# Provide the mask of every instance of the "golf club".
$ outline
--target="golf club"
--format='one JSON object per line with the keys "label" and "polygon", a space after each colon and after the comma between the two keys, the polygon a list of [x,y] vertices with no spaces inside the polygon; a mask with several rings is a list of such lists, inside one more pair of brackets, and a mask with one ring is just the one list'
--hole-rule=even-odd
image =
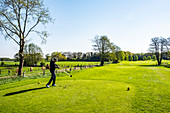
{"label": "golf club", "polygon": [[71,77],[73,76],[71,75],[65,71],[64,70],[65,73]]}

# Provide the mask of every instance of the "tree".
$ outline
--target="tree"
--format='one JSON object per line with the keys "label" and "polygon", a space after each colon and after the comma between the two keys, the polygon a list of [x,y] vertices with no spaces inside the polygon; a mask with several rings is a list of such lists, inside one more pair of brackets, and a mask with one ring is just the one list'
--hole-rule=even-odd
{"label": "tree", "polygon": [[24,59],[24,65],[32,65],[36,64],[43,59],[43,54],[42,49],[38,46],[32,43],[28,44],[30,45],[25,45],[24,51],[24,55],[25,59],[24,57],[25,61]]}
{"label": "tree", "polygon": [[50,54],[49,53],[45,55],[45,61],[50,61]]}
{"label": "tree", "polygon": [[20,58],[19,70],[18,75],[21,75],[22,67],[23,69],[24,59],[24,52],[25,42],[29,40],[28,36],[33,32],[37,34],[42,38],[42,42],[44,42],[46,41],[46,37],[48,37],[47,31],[40,31],[40,29],[37,30],[36,27],[37,25],[41,24],[45,25],[50,22],[52,22],[52,18],[49,15],[49,10],[44,6],[43,1],[44,0],[1,0],[0,3],[0,30],[5,37],[5,38],[9,38],[11,39],[18,44],[19,48],[19,60]]}
{"label": "tree", "polygon": [[81,59],[82,57],[83,52],[82,54],[82,52],[78,52],[77,55],[78,59]]}
{"label": "tree", "polygon": [[138,55],[134,55],[134,61],[138,61]]}
{"label": "tree", "polygon": [[105,59],[109,56],[109,53],[115,49],[114,44],[110,42],[110,41],[107,36],[99,36],[101,37],[97,36],[96,36],[93,41],[94,45],[93,46],[95,51],[98,51],[99,53],[101,65],[102,67],[104,64]]}
{"label": "tree", "polygon": [[82,58],[84,60],[88,59],[87,58],[87,56],[84,52]]}
{"label": "tree", "polygon": [[156,61],[156,55],[153,55],[152,57],[153,61]]}
{"label": "tree", "polygon": [[78,53],[74,52],[73,53],[73,58],[77,59],[78,55]]}
{"label": "tree", "polygon": [[129,56],[129,61],[133,61],[133,58],[131,54]]}
{"label": "tree", "polygon": [[125,59],[125,55],[123,51],[117,51],[116,54],[117,58],[119,61],[123,61]]}
{"label": "tree", "polygon": [[151,56],[147,56],[147,60],[151,60]]}
{"label": "tree", "polygon": [[128,61],[129,61],[129,56],[133,54],[132,53],[128,51],[124,52],[125,56],[125,60]]}
{"label": "tree", "polygon": [[144,61],[147,60],[146,56],[144,56],[143,59]]}
{"label": "tree", "polygon": [[155,54],[157,62],[158,62],[158,66],[159,64],[160,66],[162,61],[163,55],[167,53],[169,49],[169,39],[170,38],[166,39],[162,37],[158,38],[160,37],[156,37],[151,39],[151,43],[149,49],[149,51]]}
{"label": "tree", "polygon": [[129,61],[129,56],[126,55],[125,58],[126,61]]}

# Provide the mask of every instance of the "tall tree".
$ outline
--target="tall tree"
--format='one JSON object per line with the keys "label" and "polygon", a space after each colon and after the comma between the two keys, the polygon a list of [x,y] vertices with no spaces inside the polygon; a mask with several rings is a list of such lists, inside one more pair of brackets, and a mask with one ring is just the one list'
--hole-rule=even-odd
{"label": "tall tree", "polygon": [[155,54],[157,62],[158,62],[158,66],[159,64],[160,66],[162,61],[163,55],[167,53],[169,49],[169,39],[170,38],[166,39],[162,37],[158,38],[160,37],[156,37],[151,39],[151,43],[149,49],[149,51]]}
{"label": "tall tree", "polygon": [[28,37],[32,32],[36,33],[41,37],[43,42],[47,41],[46,40],[47,35],[48,37],[47,31],[40,31],[40,29],[38,29],[37,31],[36,26],[40,24],[40,23],[44,25],[50,22],[52,22],[52,19],[49,14],[49,10],[44,6],[43,1],[44,0],[1,0],[0,3],[0,30],[5,37],[6,38],[10,38],[19,45],[19,54],[20,62],[18,75],[21,75],[21,71],[23,67],[24,59],[24,55],[23,51],[24,51],[25,42],[29,40]]}
{"label": "tall tree", "polygon": [[24,65],[33,65],[38,63],[39,60],[40,62],[43,58],[43,54],[42,49],[38,46],[32,43],[28,44],[30,45],[25,45],[24,52],[24,58],[25,56],[24,61]]}
{"label": "tall tree", "polygon": [[117,51],[116,54],[117,58],[119,61],[123,61],[125,58],[125,56],[124,51]]}
{"label": "tall tree", "polygon": [[138,61],[138,55],[134,55],[134,61]]}
{"label": "tall tree", "polygon": [[102,67],[104,64],[105,59],[109,56],[109,53],[113,50],[111,49],[116,49],[113,47],[113,43],[111,43],[107,36],[99,36],[101,37],[97,36],[96,36],[93,41],[94,45],[93,46],[95,51],[98,51],[99,53],[101,64]]}

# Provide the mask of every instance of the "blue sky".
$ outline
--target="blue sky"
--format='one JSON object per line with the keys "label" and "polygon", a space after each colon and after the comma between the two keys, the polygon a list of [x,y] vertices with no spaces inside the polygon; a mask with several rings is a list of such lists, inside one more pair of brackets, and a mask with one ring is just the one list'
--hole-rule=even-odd
{"label": "blue sky", "polygon": [[[166,38],[170,37],[170,0],[45,0],[44,2],[48,7],[51,13],[51,17],[55,19],[55,22],[47,25],[46,28],[50,35],[47,40],[47,43],[42,46],[40,38],[35,38],[29,43],[33,42],[42,48],[44,54],[51,53],[55,51],[62,52],[60,51],[67,52],[65,51],[76,52],[88,52],[93,51],[92,43],[92,39],[97,35],[107,35],[111,42],[115,43],[118,46],[124,51],[129,51],[135,53],[147,52],[150,42],[151,38],[161,36]],[[4,37],[1,37],[0,48],[0,57],[12,57],[18,51],[19,47],[11,40],[5,41]],[[30,35],[33,37],[37,37],[38,36]]]}

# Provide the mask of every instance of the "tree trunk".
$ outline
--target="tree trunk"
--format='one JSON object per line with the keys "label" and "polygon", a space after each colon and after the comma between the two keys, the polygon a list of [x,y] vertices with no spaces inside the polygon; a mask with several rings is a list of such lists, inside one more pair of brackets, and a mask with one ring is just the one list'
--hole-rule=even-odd
{"label": "tree trunk", "polygon": [[160,59],[158,65],[161,65],[163,55],[162,51],[161,54]]}
{"label": "tree trunk", "polygon": [[159,65],[161,65],[163,53],[156,52],[158,53],[155,53],[158,64]]}
{"label": "tree trunk", "polygon": [[161,60],[159,60],[158,63],[158,65],[161,65]]}
{"label": "tree trunk", "polygon": [[105,65],[104,64],[104,61],[102,59],[101,61],[101,66]]}
{"label": "tree trunk", "polygon": [[104,59],[105,59],[102,55],[101,62],[101,66],[105,65],[104,64]]}
{"label": "tree trunk", "polygon": [[156,58],[158,65],[160,65],[159,54],[159,52],[157,52],[155,53],[156,57]]}
{"label": "tree trunk", "polygon": [[23,53],[24,49],[24,40],[22,38],[20,41],[20,48],[19,53],[20,61],[18,73],[18,76],[21,76],[22,74],[22,70],[24,63],[24,51]]}

